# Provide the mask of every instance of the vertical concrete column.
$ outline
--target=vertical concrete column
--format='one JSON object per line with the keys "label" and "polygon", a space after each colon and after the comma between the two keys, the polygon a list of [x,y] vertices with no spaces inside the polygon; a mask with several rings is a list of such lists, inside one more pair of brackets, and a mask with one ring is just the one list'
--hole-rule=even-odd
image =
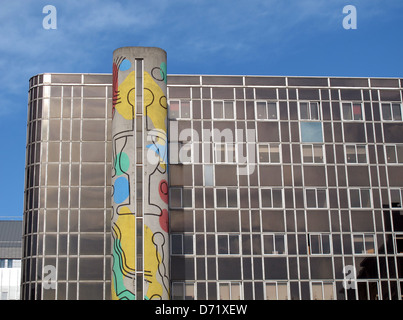
{"label": "vertical concrete column", "polygon": [[134,47],[122,47],[113,52],[113,97],[112,140],[113,163],[112,168],[112,219],[111,223],[112,233],[112,299],[129,299],[133,300],[154,299],[169,299],[169,263],[167,153],[167,87],[166,52],[158,48]]}

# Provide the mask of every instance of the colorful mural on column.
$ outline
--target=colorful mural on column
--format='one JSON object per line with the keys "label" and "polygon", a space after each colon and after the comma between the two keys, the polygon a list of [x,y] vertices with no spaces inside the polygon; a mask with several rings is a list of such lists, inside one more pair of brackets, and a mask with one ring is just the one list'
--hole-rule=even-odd
{"label": "colorful mural on column", "polygon": [[144,132],[143,151],[144,155],[142,196],[143,200],[143,251],[144,299],[169,299],[169,257],[168,212],[167,155],[167,112],[166,89],[166,55],[163,50],[156,48],[135,48],[115,49],[113,64],[113,88],[112,149],[113,154],[112,185],[112,204],[113,208],[112,219],[112,299],[130,300],[137,299],[135,286],[136,280],[136,211],[135,207],[136,179],[135,171],[136,133],[135,128],[136,116],[136,89],[135,58],[143,59],[143,124]]}

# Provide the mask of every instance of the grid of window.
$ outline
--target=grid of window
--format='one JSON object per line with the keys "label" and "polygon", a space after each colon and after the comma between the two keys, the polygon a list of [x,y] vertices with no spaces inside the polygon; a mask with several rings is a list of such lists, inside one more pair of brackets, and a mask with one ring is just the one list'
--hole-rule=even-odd
{"label": "grid of window", "polygon": [[[170,86],[170,99],[190,100],[192,105],[191,121],[170,121],[169,126],[178,130],[179,134],[185,130],[191,132],[185,140],[193,154],[192,162],[170,166],[170,190],[182,187],[192,189],[193,206],[171,211],[171,231],[177,233],[193,233],[194,253],[178,254],[172,259],[171,281],[182,283],[181,297],[185,297],[183,284],[192,284],[192,297],[196,299],[219,299],[224,291],[227,298],[232,284],[239,285],[242,299],[357,299],[361,297],[375,298],[371,291],[375,280],[378,299],[400,299],[402,267],[403,263],[401,259],[403,229],[400,211],[394,210],[402,201],[399,160],[401,137],[398,133],[398,112],[395,106],[396,117],[388,120],[382,114],[382,102],[386,100],[393,115],[392,103],[401,104],[400,83],[396,88],[368,87],[372,80],[348,79],[261,77],[236,77],[178,76]],[[360,284],[356,290],[347,290],[343,287],[344,275],[342,269],[351,265],[355,270]],[[231,236],[239,249],[231,252]],[[224,161],[235,154],[236,161]],[[229,190],[234,190],[234,197],[229,196]]]}
{"label": "grid of window", "polygon": [[[36,82],[32,79],[28,132],[27,184],[26,189],[24,252],[22,280],[23,284],[22,291],[23,299],[106,299],[110,290],[110,258],[109,254],[110,232],[108,227],[110,212],[110,186],[110,172],[111,168],[110,131],[111,88],[110,77],[87,75],[45,75],[36,76]],[[56,269],[56,287],[48,289],[41,281],[49,267]]]}

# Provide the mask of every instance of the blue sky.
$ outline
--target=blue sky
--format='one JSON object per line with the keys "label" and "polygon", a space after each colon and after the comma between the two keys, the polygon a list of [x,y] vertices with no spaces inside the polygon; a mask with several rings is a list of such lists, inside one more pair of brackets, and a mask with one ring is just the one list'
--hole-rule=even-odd
{"label": "blue sky", "polygon": [[[34,0],[2,1],[0,12],[0,72],[2,79],[0,90],[0,182],[0,218],[11,217],[22,217],[23,207],[28,81],[31,76],[45,72],[89,72],[110,73],[112,68],[112,51],[122,46],[159,46],[168,52],[168,74],[215,74],[317,76],[403,77],[403,1],[399,0],[183,0],[122,0],[118,1],[98,0]],[[57,8],[57,30],[45,30],[41,23],[46,15],[42,11],[43,7],[49,4]],[[347,5],[355,5],[357,12],[357,30],[347,30],[343,28],[343,8]]]}

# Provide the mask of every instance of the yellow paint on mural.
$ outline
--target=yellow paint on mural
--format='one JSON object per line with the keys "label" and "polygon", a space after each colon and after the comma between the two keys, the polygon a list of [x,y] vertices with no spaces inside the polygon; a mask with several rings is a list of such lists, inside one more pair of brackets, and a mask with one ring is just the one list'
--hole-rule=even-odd
{"label": "yellow paint on mural", "polygon": [[116,111],[126,119],[129,120],[133,119],[135,114],[135,71],[132,71],[118,87],[118,95],[119,99],[115,106]]}
{"label": "yellow paint on mural", "polygon": [[162,296],[163,292],[163,288],[158,279],[156,279],[156,275],[158,271],[159,261],[161,261],[161,257],[157,250],[156,246],[153,242],[153,233],[148,226],[144,225],[144,270],[145,290],[145,295],[148,299],[152,299],[156,296]]}
{"label": "yellow paint on mural", "polygon": [[167,102],[164,94],[162,90],[159,85],[155,82],[148,72],[144,72],[144,112],[151,120],[153,124],[155,129],[159,129],[166,133]]}
{"label": "yellow paint on mural", "polygon": [[[123,269],[123,274],[126,275],[128,271],[132,273],[135,269],[135,215],[127,214],[129,215],[119,215],[119,216],[116,222],[116,226],[121,231],[117,234],[120,234],[120,242],[122,250],[124,254],[123,261],[124,266]],[[130,212],[129,208],[124,207],[120,210],[122,211]]]}

